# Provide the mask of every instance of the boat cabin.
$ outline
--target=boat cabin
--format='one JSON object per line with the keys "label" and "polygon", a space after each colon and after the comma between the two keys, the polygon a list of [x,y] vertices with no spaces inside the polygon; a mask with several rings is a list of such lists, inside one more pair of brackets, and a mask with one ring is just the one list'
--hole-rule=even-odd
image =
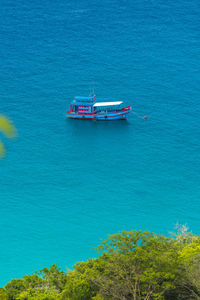
{"label": "boat cabin", "polygon": [[77,97],[79,96],[75,97],[70,106],[70,112],[79,113],[92,113],[93,111],[93,106],[95,101],[95,97],[94,96],[84,97]]}

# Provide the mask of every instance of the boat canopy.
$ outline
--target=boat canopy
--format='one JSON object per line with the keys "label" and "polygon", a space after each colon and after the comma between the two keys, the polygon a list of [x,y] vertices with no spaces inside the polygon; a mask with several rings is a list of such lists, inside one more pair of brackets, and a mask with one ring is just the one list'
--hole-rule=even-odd
{"label": "boat canopy", "polygon": [[114,102],[102,102],[96,103],[92,106],[96,107],[105,106],[110,106],[119,105],[123,103],[123,101],[118,101]]}
{"label": "boat canopy", "polygon": [[76,96],[75,98],[74,96],[74,100],[70,103],[73,105],[77,105],[88,106],[93,105],[95,101],[94,100],[94,96],[83,97],[81,96]]}
{"label": "boat canopy", "polygon": [[90,101],[94,101],[94,96],[83,97],[81,96],[77,96],[73,98],[75,99],[74,100],[83,102],[86,101],[86,102]]}

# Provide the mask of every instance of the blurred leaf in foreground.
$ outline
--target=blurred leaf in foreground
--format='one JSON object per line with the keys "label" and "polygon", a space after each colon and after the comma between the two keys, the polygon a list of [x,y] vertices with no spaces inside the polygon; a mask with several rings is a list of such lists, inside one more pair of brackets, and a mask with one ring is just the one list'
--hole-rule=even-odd
{"label": "blurred leaf in foreground", "polygon": [[[5,136],[9,138],[13,138],[16,137],[17,133],[16,129],[12,122],[6,117],[4,115],[0,115],[0,132],[2,132]],[[4,157],[5,155],[5,148],[2,142],[0,140],[0,158]]]}

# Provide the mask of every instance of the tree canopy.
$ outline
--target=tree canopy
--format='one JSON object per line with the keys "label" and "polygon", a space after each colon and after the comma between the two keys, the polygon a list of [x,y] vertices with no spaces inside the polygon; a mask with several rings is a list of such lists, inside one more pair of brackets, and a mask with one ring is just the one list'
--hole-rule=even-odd
{"label": "tree canopy", "polygon": [[17,300],[66,300],[70,299],[75,300],[105,300],[109,299],[120,300],[131,299],[135,300],[162,299],[172,300],[177,299],[200,299],[200,238],[192,234],[185,232],[179,232],[173,237],[168,237],[147,231],[123,231],[117,234],[110,235],[107,240],[102,242],[96,250],[99,252],[99,257],[85,262],[80,262],[75,265],[73,270],[65,272],[54,265],[49,268],[45,268],[31,275],[27,275],[20,279],[14,279],[5,286],[5,289],[0,289],[0,299]]}

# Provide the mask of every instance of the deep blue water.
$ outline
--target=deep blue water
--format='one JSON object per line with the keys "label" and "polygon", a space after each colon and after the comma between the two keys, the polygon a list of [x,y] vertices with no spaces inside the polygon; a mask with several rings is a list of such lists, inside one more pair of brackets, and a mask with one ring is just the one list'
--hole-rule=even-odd
{"label": "deep blue water", "polygon": [[[0,287],[10,280],[55,263],[64,269],[72,267],[74,263],[97,255],[92,248],[98,245],[101,238],[121,230],[142,229],[167,234],[174,229],[176,222],[187,224],[194,233],[200,234],[200,171],[200,123],[200,1],[148,0],[49,1],[1,0],[0,25],[0,111],[6,114],[14,121],[20,135],[14,142],[1,136],[7,148],[7,157],[0,162],[1,175],[0,180]],[[77,95],[87,96],[94,86],[97,99],[123,100],[134,108],[140,116],[148,115],[147,121],[132,114],[128,121],[100,122],[65,120],[65,112],[72,98]]]}

